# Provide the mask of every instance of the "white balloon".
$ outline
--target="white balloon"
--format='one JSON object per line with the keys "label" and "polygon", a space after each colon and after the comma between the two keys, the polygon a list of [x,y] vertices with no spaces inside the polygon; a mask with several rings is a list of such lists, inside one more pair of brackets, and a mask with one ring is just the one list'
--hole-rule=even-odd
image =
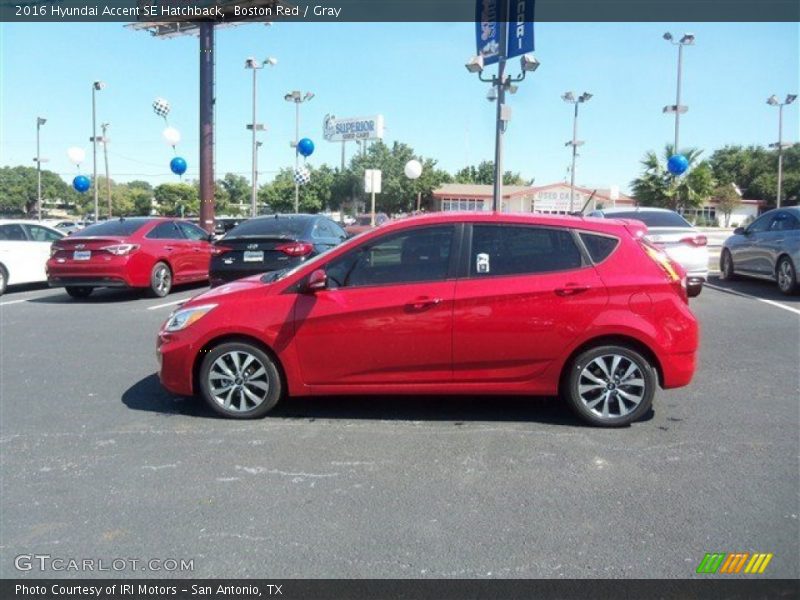
{"label": "white balloon", "polygon": [[416,179],[420,177],[423,169],[422,165],[419,161],[415,160],[411,160],[406,163],[404,170],[406,176],[410,179]]}
{"label": "white balloon", "polygon": [[174,127],[170,126],[163,130],[162,135],[166,143],[171,146],[175,146],[179,143],[181,139],[181,135],[179,131]]}
{"label": "white balloon", "polygon": [[71,147],[67,149],[67,155],[69,159],[73,164],[78,165],[82,163],[85,160],[86,154],[84,149],[79,147]]}

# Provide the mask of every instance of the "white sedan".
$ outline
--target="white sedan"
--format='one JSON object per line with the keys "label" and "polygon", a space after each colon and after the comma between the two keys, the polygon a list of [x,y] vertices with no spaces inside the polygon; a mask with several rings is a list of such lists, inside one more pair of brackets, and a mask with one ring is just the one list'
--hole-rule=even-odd
{"label": "white sedan", "polygon": [[4,293],[8,285],[38,282],[43,282],[47,280],[45,269],[46,263],[50,256],[50,250],[52,242],[64,238],[65,234],[53,228],[35,221],[15,220],[0,220],[0,296]]}
{"label": "white sedan", "polygon": [[620,219],[632,219],[642,221],[647,227],[646,238],[654,245],[663,249],[666,254],[685,269],[687,276],[687,292],[690,297],[699,296],[708,277],[709,254],[707,244],[707,238],[678,213],[668,209],[649,207],[637,207],[633,208],[614,208],[594,211],[587,216]]}

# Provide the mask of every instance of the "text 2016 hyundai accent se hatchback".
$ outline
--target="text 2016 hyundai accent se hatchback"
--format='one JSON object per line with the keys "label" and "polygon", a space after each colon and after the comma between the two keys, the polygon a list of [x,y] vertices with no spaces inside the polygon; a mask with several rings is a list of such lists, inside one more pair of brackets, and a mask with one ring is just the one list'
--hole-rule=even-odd
{"label": "text 2016 hyundai accent se hatchback", "polygon": [[583,420],[599,426],[627,425],[649,411],[656,387],[673,388],[687,385],[694,376],[699,326],[687,303],[685,273],[663,253],[642,239],[646,229],[640,222],[531,215],[440,214],[397,221],[353,239],[289,271],[247,278],[198,295],[172,314],[159,333],[157,347],[162,385],[177,395],[199,394],[221,415],[238,418],[261,417],[286,396],[357,394],[462,394],[560,395]]}

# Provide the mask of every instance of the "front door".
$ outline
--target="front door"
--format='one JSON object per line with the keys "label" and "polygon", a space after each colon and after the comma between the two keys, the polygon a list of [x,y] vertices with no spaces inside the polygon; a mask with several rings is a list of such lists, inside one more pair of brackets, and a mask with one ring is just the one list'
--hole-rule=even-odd
{"label": "front door", "polygon": [[328,288],[312,294],[299,294],[295,307],[295,336],[304,382],[313,385],[354,385],[396,383],[443,383],[451,380],[452,340],[452,307],[455,284],[453,263],[455,228],[449,225],[423,228],[388,234],[364,243],[323,266],[328,278]]}

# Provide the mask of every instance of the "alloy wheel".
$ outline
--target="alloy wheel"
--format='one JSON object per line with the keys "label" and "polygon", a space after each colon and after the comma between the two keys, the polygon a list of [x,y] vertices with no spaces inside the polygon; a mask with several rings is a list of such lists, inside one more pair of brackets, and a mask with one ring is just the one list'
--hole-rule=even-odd
{"label": "alloy wheel", "polygon": [[612,419],[626,416],[639,406],[646,394],[646,382],[641,368],[636,362],[625,356],[618,354],[605,354],[595,358],[584,367],[578,379],[578,394],[581,402],[593,414],[603,419]]}
{"label": "alloy wheel", "polygon": [[792,289],[794,277],[795,277],[794,271],[792,265],[788,259],[783,259],[778,267],[778,285],[781,290],[782,291],[786,292]]}
{"label": "alloy wheel", "polygon": [[254,355],[241,350],[237,350],[223,354],[216,359],[209,370],[208,379],[208,389],[216,402],[226,410],[234,412],[243,412],[250,411],[261,405],[268,397],[270,389],[269,376],[264,364]]}
{"label": "alloy wheel", "polygon": [[156,291],[159,295],[164,296],[169,292],[171,285],[171,275],[169,269],[165,266],[161,266],[156,271],[154,275],[155,279],[155,287]]}

